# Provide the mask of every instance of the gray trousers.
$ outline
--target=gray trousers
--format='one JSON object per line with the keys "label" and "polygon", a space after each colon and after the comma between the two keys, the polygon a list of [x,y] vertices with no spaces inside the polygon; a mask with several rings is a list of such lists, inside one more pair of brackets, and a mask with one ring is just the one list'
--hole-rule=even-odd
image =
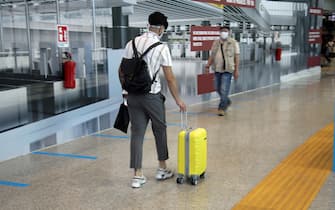
{"label": "gray trousers", "polygon": [[134,95],[128,95],[128,107],[131,125],[130,161],[130,168],[141,169],[142,167],[143,143],[144,137],[149,120],[151,120],[152,128],[153,133],[155,138],[156,148],[157,153],[159,161],[163,161],[168,159],[167,135],[166,126],[165,107],[164,103],[166,98],[160,93],[156,94]]}

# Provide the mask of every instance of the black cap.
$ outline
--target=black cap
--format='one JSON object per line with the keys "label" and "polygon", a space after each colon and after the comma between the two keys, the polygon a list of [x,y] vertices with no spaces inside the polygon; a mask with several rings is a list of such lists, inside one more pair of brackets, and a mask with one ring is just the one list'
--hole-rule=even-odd
{"label": "black cap", "polygon": [[167,17],[163,14],[159,12],[155,12],[151,14],[150,13],[148,20],[148,21],[150,25],[159,26],[163,25],[166,30],[168,26]]}

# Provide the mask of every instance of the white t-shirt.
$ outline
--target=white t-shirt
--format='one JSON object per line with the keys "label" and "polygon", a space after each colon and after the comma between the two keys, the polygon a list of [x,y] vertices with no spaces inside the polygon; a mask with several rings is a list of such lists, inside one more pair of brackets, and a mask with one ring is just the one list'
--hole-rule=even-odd
{"label": "white t-shirt", "polygon": [[[155,75],[156,72],[160,70],[161,66],[168,66],[172,67],[172,61],[170,52],[168,46],[165,44],[161,44],[152,49],[142,58],[146,61],[151,78]],[[153,44],[160,41],[160,40],[157,34],[153,32],[147,32],[135,38],[135,45],[140,56],[145,50]],[[150,93],[157,93],[161,91],[161,85],[159,75],[158,73],[151,87]],[[132,40],[127,43],[125,50],[124,58],[128,58],[129,59],[133,57]]]}

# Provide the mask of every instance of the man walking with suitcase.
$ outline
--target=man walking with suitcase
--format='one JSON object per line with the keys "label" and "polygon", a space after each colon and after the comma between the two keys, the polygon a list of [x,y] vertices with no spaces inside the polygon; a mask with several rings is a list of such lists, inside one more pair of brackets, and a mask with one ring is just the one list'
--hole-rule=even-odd
{"label": "man walking with suitcase", "polygon": [[[131,125],[130,168],[134,168],[134,176],[130,185],[134,188],[139,188],[146,183],[146,178],[143,174],[142,169],[142,163],[143,143],[144,137],[149,120],[151,120],[152,128],[155,139],[159,165],[155,176],[157,180],[164,180],[170,178],[174,175],[172,171],[167,168],[166,161],[169,157],[168,155],[167,138],[166,124],[165,105],[164,107],[165,97],[161,93],[161,86],[160,79],[157,73],[162,68],[166,80],[170,91],[176,103],[179,107],[181,111],[186,111],[186,106],[179,96],[176,79],[172,71],[172,61],[169,49],[166,44],[160,44],[150,50],[143,58],[146,63],[150,75],[153,80],[150,92],[142,94],[128,93],[127,101]],[[159,42],[161,37],[168,26],[167,17],[163,14],[159,12],[155,12],[149,15],[149,32],[143,34],[135,38],[135,47],[140,55],[153,44]],[[131,59],[134,55],[134,49],[132,45],[132,40],[126,45],[124,59]],[[120,67],[119,72],[121,84],[124,80],[122,70]]]}

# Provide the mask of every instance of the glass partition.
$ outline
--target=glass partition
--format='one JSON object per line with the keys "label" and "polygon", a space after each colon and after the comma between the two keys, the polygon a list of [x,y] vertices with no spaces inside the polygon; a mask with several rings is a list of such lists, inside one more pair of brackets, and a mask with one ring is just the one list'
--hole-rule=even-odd
{"label": "glass partition", "polygon": [[[0,132],[50,117],[100,101],[108,98],[108,90],[106,50],[102,49],[95,49],[93,42],[94,32],[92,11],[94,0],[76,0],[70,1],[52,0],[23,1],[7,2],[0,1],[0,36],[1,40],[0,47],[0,95],[1,99],[0,110]],[[64,88],[65,62],[70,62],[76,63],[74,78],[75,87],[69,88]],[[68,46],[60,46],[57,41],[59,36],[58,25],[66,25],[67,29]],[[71,57],[65,57],[63,52],[68,52]]]}
{"label": "glass partition", "polygon": [[[200,26],[214,26],[227,25],[231,26],[232,36],[239,42],[241,51],[240,60],[241,78],[250,73],[249,68],[259,65],[277,66],[283,74],[289,73],[292,66],[299,68],[305,68],[306,60],[302,50],[295,49],[298,62],[289,60],[297,42],[297,48],[305,45],[298,32],[304,31],[307,25],[304,14],[308,9],[292,9],[302,13],[297,18],[297,24],[291,29],[287,26],[283,27],[275,25],[267,30],[263,30],[264,25],[251,18],[242,9],[229,6],[223,8],[204,3],[193,1],[156,1],[122,0],[118,1],[110,0],[20,0],[10,1],[0,0],[0,97],[2,101],[0,105],[0,132],[22,125],[40,120],[109,98],[108,87],[107,48],[122,49],[128,41],[137,35],[147,30],[148,15],[156,10],[161,11],[169,17],[169,26],[161,40],[169,46],[174,63],[180,68],[176,71],[177,80],[187,73],[183,67],[193,63],[196,73],[201,73],[208,56],[208,51],[191,51],[191,39],[190,32],[193,25]],[[74,88],[64,88],[64,66],[71,56],[71,61],[76,63]],[[274,65],[273,46],[276,40],[281,43],[287,53],[281,62]],[[251,89],[242,78],[237,85]],[[64,25],[67,32],[57,30],[59,25]],[[196,74],[188,70],[187,75],[192,79]],[[66,43],[59,43],[57,39],[66,37]],[[278,32],[282,36],[274,36]],[[66,51],[70,56],[64,56]],[[270,75],[266,78],[275,78]],[[287,29],[289,34],[285,35]]]}
{"label": "glass partition", "polygon": [[43,77],[43,79],[56,80],[61,79],[61,71],[59,63],[57,46],[56,39],[57,35],[56,26],[57,25],[56,2],[54,1],[47,2],[35,2],[31,4],[28,4],[29,10],[30,37],[32,57],[32,75],[38,75]]}
{"label": "glass partition", "polygon": [[25,4],[21,3],[19,4],[6,4],[1,6],[0,9],[1,21],[0,25],[1,29],[1,53],[0,70],[1,72],[22,73],[29,73],[29,57],[27,39],[26,17],[25,8]]}

